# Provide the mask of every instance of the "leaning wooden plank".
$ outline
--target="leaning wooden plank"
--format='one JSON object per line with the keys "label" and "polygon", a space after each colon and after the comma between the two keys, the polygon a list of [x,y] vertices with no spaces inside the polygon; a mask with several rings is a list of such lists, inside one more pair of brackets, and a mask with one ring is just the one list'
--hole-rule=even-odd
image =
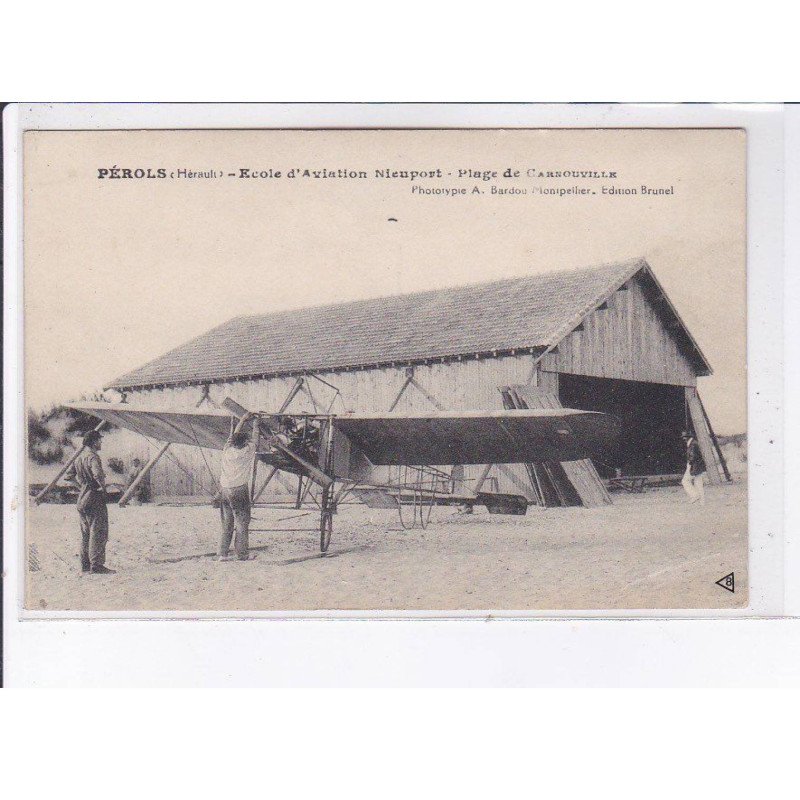
{"label": "leaning wooden plank", "polygon": [[722,469],[726,480],[730,483],[731,477],[724,455],[712,426],[701,397],[696,391],[698,402],[708,429],[712,442],[714,446]]}
{"label": "leaning wooden plank", "polygon": [[[526,470],[531,487],[533,498],[537,505],[547,506],[547,501],[536,464],[532,462],[526,462],[524,466]],[[504,407],[508,409],[521,408],[525,407],[525,403],[520,399],[513,387],[500,388]],[[476,492],[480,489],[476,488]]]}
{"label": "leaning wooden plank", "polygon": [[574,485],[585,505],[589,507],[613,504],[605,485],[601,482],[594,466],[589,459],[571,462],[561,462],[567,476]]}
{"label": "leaning wooden plank", "polygon": [[171,443],[167,442],[159,450],[147,463],[133,482],[124,493],[120,499],[118,505],[123,508],[129,501],[131,497],[142,482],[152,469],[157,462],[164,454],[170,446]]}
{"label": "leaning wooden plank", "polygon": [[432,405],[439,411],[444,411],[445,407],[418,382],[412,375],[409,383],[413,385],[428,401]]}
{"label": "leaning wooden plank", "polygon": [[709,482],[713,485],[721,485],[722,479],[712,442],[706,426],[696,389],[686,386],[685,394],[692,424],[698,445],[706,467]]}
{"label": "leaning wooden plank", "polygon": [[409,374],[408,374],[402,386],[399,391],[395,397],[388,410],[390,411],[394,411],[406,390],[413,380],[413,371]]}
{"label": "leaning wooden plank", "polygon": [[[587,459],[582,459],[577,461],[566,461],[560,462],[565,474],[574,487],[584,506],[591,507],[614,504],[606,487],[601,480],[591,460]],[[554,392],[531,386],[515,385],[505,389],[518,408],[532,408],[559,409],[563,407],[560,401]],[[563,494],[560,488],[556,486],[560,500]]]}
{"label": "leaning wooden plank", "polygon": [[482,488],[487,478],[489,473],[494,465],[490,464],[485,465],[478,478],[474,486],[473,490],[475,493],[479,492]]}
{"label": "leaning wooden plank", "polygon": [[498,471],[506,476],[510,482],[514,485],[525,495],[527,499],[535,501],[535,497],[533,487],[518,476],[512,465],[508,464],[497,464],[496,466]]}

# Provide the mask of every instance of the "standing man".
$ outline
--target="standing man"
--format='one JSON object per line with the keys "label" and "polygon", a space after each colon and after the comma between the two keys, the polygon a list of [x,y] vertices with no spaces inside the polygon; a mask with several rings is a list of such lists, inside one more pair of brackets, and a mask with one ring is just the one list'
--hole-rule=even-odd
{"label": "standing man", "polygon": [[[137,487],[132,498],[135,502],[142,503],[149,502],[151,495],[150,473],[148,473],[141,481]],[[142,470],[143,466],[139,458],[135,458],[132,460],[130,472],[127,483],[128,488],[135,482]]]}
{"label": "standing man", "polygon": [[704,480],[706,472],[706,467],[696,439],[688,431],[684,431],[682,437],[686,447],[687,461],[686,469],[681,482],[683,487],[690,499],[690,503],[700,502],[705,505]]}
{"label": "standing man", "polygon": [[98,453],[101,449],[101,435],[97,430],[93,430],[84,435],[83,440],[86,452],[81,454],[65,473],[65,480],[76,485],[79,490],[77,505],[81,531],[81,567],[83,573],[104,574],[112,574],[116,571],[105,567],[105,556],[109,530],[105,488],[105,476]]}
{"label": "standing man", "polygon": [[[249,412],[241,418],[228,439],[222,453],[222,464],[220,481],[221,493],[221,503],[220,507],[222,530],[218,559],[229,560],[229,552],[232,538],[237,560],[249,560],[249,525],[251,513],[250,480],[253,463],[256,453],[259,431],[258,419],[255,414]],[[249,435],[244,430],[245,424],[252,419],[252,429]]]}

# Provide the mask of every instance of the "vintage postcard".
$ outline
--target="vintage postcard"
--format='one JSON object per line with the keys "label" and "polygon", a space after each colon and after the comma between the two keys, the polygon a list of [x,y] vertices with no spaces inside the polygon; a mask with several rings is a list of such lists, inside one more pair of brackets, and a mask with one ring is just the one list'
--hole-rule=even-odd
{"label": "vintage postcard", "polygon": [[746,131],[737,128],[587,129],[33,130],[24,133],[24,387],[27,412],[27,492],[24,607],[39,612],[480,612],[517,614],[605,609],[738,609],[748,605],[746,314]]}

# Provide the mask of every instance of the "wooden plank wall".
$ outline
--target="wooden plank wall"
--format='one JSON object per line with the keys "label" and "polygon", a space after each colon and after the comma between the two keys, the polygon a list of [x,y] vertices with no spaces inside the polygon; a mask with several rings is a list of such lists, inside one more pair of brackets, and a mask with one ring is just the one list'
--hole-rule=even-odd
{"label": "wooden plank wall", "polygon": [[559,343],[557,351],[546,355],[541,361],[543,370],[581,375],[642,381],[687,386],[696,386],[696,376],[692,364],[680,350],[676,336],[666,325],[664,317],[653,301],[649,300],[639,280],[633,278],[626,288],[616,292],[609,298],[606,309],[598,309],[584,318],[583,329],[570,333]]}
{"label": "wooden plank wall", "polygon": [[[636,278],[609,299],[607,309],[595,311],[584,320],[583,329],[566,335],[554,353],[544,356],[538,368],[531,354],[415,366],[415,381],[447,408],[459,410],[502,409],[501,386],[534,383],[558,396],[558,372],[592,376],[636,380],[694,387],[697,381],[693,367],[680,350],[674,334],[666,326],[656,303],[650,300]],[[387,411],[407,379],[405,367],[318,373],[320,377],[339,388],[340,395],[311,377],[307,383],[314,400],[305,390],[296,396],[289,411]],[[175,458],[162,458],[151,475],[156,494],[177,495],[211,494],[215,489],[214,478],[219,473],[219,453],[174,445],[169,451]],[[277,411],[297,380],[291,377],[211,384],[209,393],[212,403],[219,404],[229,395],[248,408],[263,411]],[[204,394],[200,386],[129,392],[129,402],[150,407],[193,409]],[[530,484],[523,465],[493,471],[498,490],[519,493]],[[431,402],[413,385],[408,387],[396,407],[397,411],[431,411]],[[147,457],[148,449],[137,435],[119,432],[114,450],[129,448],[131,456]],[[464,468],[464,488],[481,473],[481,467]],[[292,486],[277,482],[275,490],[288,493]]]}

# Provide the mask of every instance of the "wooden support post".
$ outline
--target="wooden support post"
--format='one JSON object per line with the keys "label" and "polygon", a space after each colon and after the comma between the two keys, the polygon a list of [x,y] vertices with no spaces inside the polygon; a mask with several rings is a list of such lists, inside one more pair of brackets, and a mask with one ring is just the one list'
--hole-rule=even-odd
{"label": "wooden support post", "polygon": [[279,409],[278,413],[283,413],[291,403],[297,394],[303,387],[305,382],[303,377],[298,377],[293,387]]}
{"label": "wooden support post", "polygon": [[[530,485],[531,494],[538,505],[545,506],[546,502],[536,466],[532,463],[525,463],[525,467]],[[528,407],[520,398],[514,387],[508,386],[499,388],[502,397],[504,408],[511,410]],[[537,381],[539,375],[537,369]]]}
{"label": "wooden support post", "polygon": [[724,456],[701,398],[698,392],[697,398],[707,426],[721,466],[726,480],[731,483],[731,476]]}
{"label": "wooden support post", "polygon": [[526,483],[523,479],[519,477],[512,467],[515,465],[499,464],[497,466],[498,471],[506,476],[510,482],[514,484],[529,501],[536,498],[536,491],[535,487],[531,485],[530,480]]}
{"label": "wooden support post", "polygon": [[[39,493],[34,499],[34,503],[37,505],[41,503],[45,496],[49,493],[70,467],[84,451],[87,445],[82,445],[70,458],[57,474]],[[105,424],[105,421],[101,421],[93,430],[99,432]]]}
{"label": "wooden support post", "polygon": [[278,468],[273,466],[267,476],[260,488],[254,494],[252,499],[252,503],[255,503],[259,498],[267,486],[271,481],[278,471]]}
{"label": "wooden support post", "polygon": [[310,400],[315,414],[318,413],[318,407],[315,399],[307,382],[303,381],[302,388],[308,396]]}
{"label": "wooden support post", "polygon": [[210,396],[210,384],[204,384],[202,388],[202,393],[200,398],[195,405],[196,408],[199,408],[203,403],[207,401],[213,405]]}
{"label": "wooden support post", "polygon": [[144,479],[148,474],[159,459],[160,459],[170,446],[170,442],[166,442],[160,449],[148,462],[143,468],[132,484],[127,489],[120,499],[118,505],[123,508],[129,502],[130,498]]}
{"label": "wooden support post", "polygon": [[405,381],[388,409],[389,412],[393,412],[406,390],[413,380],[413,368],[409,368],[406,372],[407,377]]}
{"label": "wooden support post", "polygon": [[438,411],[446,411],[445,407],[440,403],[420,384],[416,380],[413,375],[408,383],[412,384]]}
{"label": "wooden support post", "polygon": [[478,479],[472,491],[476,494],[480,491],[488,476],[493,466],[492,464],[486,464],[484,468],[480,474]]}
{"label": "wooden support post", "polygon": [[298,484],[295,503],[295,509],[300,509],[304,498],[303,485],[303,476],[298,474]]}
{"label": "wooden support post", "polygon": [[710,434],[704,419],[702,408],[696,388],[691,386],[685,386],[685,395],[694,434],[706,467],[709,484],[719,485],[723,482]]}

